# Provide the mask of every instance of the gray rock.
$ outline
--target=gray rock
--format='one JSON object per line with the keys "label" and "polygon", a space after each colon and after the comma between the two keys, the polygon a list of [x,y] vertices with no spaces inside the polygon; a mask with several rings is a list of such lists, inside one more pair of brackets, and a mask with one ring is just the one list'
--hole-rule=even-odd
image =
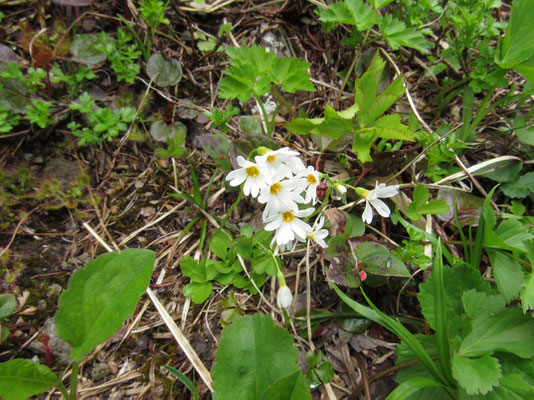
{"label": "gray rock", "polygon": [[[70,361],[71,346],[60,338],[58,334],[54,319],[52,316],[46,320],[41,334],[46,334],[49,338],[48,344],[51,348],[55,362],[59,363],[63,365],[68,365]],[[43,348],[43,343],[35,339],[29,346],[28,348],[35,353],[40,354],[47,354]]]}

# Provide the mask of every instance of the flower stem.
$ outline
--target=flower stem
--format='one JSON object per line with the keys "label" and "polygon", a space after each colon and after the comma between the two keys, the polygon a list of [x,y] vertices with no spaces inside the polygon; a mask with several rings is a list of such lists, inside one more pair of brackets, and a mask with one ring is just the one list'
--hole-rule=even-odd
{"label": "flower stem", "polygon": [[69,396],[69,400],[76,400],[77,398],[77,380],[79,368],[79,363],[78,361],[74,361],[72,366],[71,377],[70,392]]}

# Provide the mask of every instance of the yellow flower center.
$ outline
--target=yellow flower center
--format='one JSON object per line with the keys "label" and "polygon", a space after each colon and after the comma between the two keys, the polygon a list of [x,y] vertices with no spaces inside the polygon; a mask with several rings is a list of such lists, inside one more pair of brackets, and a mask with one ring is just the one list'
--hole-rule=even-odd
{"label": "yellow flower center", "polygon": [[278,182],[277,182],[270,186],[270,193],[271,195],[275,195],[279,193],[282,189],[282,185]]}
{"label": "yellow flower center", "polygon": [[310,232],[312,233],[308,234],[308,238],[314,241],[315,241],[315,234],[314,232]]}
{"label": "yellow flower center", "polygon": [[255,166],[250,166],[245,169],[247,176],[253,178],[257,177],[260,173],[259,169]]}
{"label": "yellow flower center", "polygon": [[277,155],[271,154],[269,155],[268,155],[266,159],[267,163],[271,163],[270,164],[275,162],[276,156]]}
{"label": "yellow flower center", "polygon": [[313,185],[317,184],[317,181],[314,175],[312,174],[308,174],[307,176],[307,180],[308,184]]}
{"label": "yellow flower center", "polygon": [[283,221],[286,223],[291,223],[294,219],[295,218],[294,214],[290,211],[287,211],[282,214]]}

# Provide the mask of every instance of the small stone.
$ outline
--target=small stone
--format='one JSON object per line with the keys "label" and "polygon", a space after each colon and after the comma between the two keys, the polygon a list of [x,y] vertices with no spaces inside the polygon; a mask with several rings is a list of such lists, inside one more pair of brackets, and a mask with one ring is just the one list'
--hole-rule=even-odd
{"label": "small stone", "polygon": [[52,296],[60,294],[62,292],[63,288],[61,285],[54,283],[47,286],[46,293],[47,297],[52,297]]}
{"label": "small stone", "polygon": [[[55,361],[62,365],[67,365],[71,362],[70,355],[72,349],[69,344],[64,341],[59,337],[53,317],[46,319],[43,329],[42,334],[49,336],[48,344],[52,350],[52,354]],[[45,350],[43,348],[43,343],[37,340],[33,340],[28,347],[32,351],[39,354],[45,354]]]}
{"label": "small stone", "polygon": [[37,306],[38,310],[43,311],[46,309],[47,305],[47,304],[46,300],[42,299],[37,302]]}
{"label": "small stone", "polygon": [[98,363],[93,366],[93,368],[91,372],[91,376],[93,380],[97,381],[101,380],[110,374],[110,369],[107,363]]}

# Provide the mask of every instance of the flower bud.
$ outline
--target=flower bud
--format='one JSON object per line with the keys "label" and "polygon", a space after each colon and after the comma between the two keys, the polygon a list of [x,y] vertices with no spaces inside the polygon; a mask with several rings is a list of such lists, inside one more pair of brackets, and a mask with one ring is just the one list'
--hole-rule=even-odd
{"label": "flower bud", "polygon": [[290,288],[285,285],[281,285],[278,291],[277,296],[277,304],[279,308],[286,308],[290,306],[293,302],[293,298]]}
{"label": "flower bud", "polygon": [[347,190],[346,186],[340,183],[335,183],[333,186],[332,198],[336,200],[339,200],[346,194]]}

